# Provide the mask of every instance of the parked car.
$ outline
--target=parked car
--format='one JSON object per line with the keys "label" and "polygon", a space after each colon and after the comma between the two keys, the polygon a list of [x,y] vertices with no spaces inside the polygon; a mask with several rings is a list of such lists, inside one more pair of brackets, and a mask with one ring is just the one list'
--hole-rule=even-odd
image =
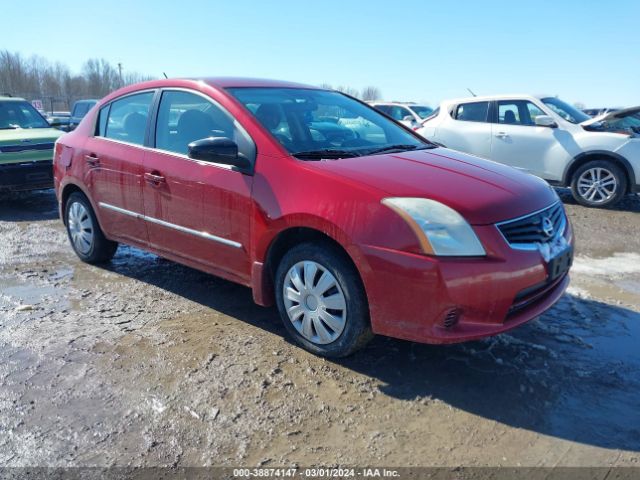
{"label": "parked car", "polygon": [[[158,80],[122,88],[100,101],[75,130],[57,142],[54,165],[56,189],[60,210],[73,249],[82,260],[93,264],[110,260],[120,241],[250,287],[259,305],[276,304],[288,333],[304,348],[325,356],[344,356],[363,346],[373,333],[429,343],[449,343],[475,339],[509,330],[541,314],[558,300],[568,284],[573,248],[572,231],[557,193],[542,180],[508,167],[435,146],[367,105],[341,93],[275,80],[228,79]],[[314,122],[326,122],[328,117],[337,117],[337,124],[352,129],[352,135],[329,138],[312,134]]]}
{"label": "parked car", "polygon": [[628,109],[614,110],[600,115],[584,123],[585,128],[594,131],[604,131],[621,133],[636,138],[640,138],[640,106],[626,108]]}
{"label": "parked car", "polygon": [[474,97],[442,102],[437,114],[425,121],[418,132],[428,139],[443,143],[448,147],[510,165],[543,178],[553,185],[570,187],[577,202],[588,207],[603,207],[615,205],[625,194],[640,191],[640,143],[633,135],[590,126],[593,122],[591,117],[556,97],[521,95],[504,95],[488,97]]}
{"label": "parked car", "polygon": [[429,106],[412,103],[383,102],[370,102],[370,105],[393,118],[395,120],[413,129],[420,128],[423,120],[427,118],[433,113],[433,109]]}
{"label": "parked car", "polygon": [[74,130],[87,113],[99,102],[95,99],[85,99],[83,100],[79,100],[74,103],[71,113],[71,118],[69,122],[68,130],[70,131]]}
{"label": "parked car", "polygon": [[620,110],[619,108],[593,108],[589,109],[586,109],[582,110],[584,113],[592,117],[596,117],[607,113],[614,112]]}
{"label": "parked car", "polygon": [[48,123],[53,127],[63,131],[68,131],[71,117],[71,112],[48,112],[45,116]]}
{"label": "parked car", "polygon": [[55,141],[59,138],[62,132],[51,127],[44,117],[28,102],[21,98],[0,96],[0,190],[31,190],[49,188],[53,187],[52,161]]}

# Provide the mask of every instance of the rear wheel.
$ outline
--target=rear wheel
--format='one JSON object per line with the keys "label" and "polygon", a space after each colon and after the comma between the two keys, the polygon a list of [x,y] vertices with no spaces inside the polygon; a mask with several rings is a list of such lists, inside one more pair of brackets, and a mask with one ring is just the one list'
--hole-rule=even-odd
{"label": "rear wheel", "polygon": [[109,261],[114,255],[118,247],[117,243],[109,240],[105,237],[98,223],[94,212],[89,201],[83,193],[75,192],[69,196],[65,206],[65,223],[69,239],[75,252],[82,261],[89,263],[99,263]]}
{"label": "rear wheel", "polygon": [[276,273],[275,284],[277,305],[282,319],[287,330],[297,343],[313,353],[328,357],[345,357],[363,346],[373,337],[370,327],[368,306],[365,293],[357,271],[341,252],[327,245],[305,243],[292,248],[282,259]]}
{"label": "rear wheel", "polygon": [[577,169],[573,176],[571,186],[572,193],[576,201],[584,206],[593,207],[604,207],[613,206],[621,200],[626,191],[626,177],[620,167],[612,162],[607,160],[594,160],[586,163]]}

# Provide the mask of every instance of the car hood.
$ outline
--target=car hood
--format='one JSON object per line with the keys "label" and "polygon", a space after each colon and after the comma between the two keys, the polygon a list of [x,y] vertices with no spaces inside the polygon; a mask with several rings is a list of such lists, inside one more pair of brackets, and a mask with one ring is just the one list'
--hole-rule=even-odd
{"label": "car hood", "polygon": [[16,129],[0,129],[0,147],[4,146],[25,145],[43,143],[53,143],[65,132],[52,128],[23,129],[20,128]]}
{"label": "car hood", "polygon": [[622,118],[633,115],[636,115],[640,113],[640,106],[637,106],[602,114],[580,123],[580,125],[585,126],[593,125],[594,123],[598,123]]}
{"label": "car hood", "polygon": [[429,198],[440,202],[458,211],[470,223],[476,225],[491,224],[525,215],[544,208],[559,200],[555,191],[543,180],[513,168],[466,154],[442,148],[392,154],[376,155],[325,161],[313,163],[318,168],[366,184],[379,190],[386,196]]}

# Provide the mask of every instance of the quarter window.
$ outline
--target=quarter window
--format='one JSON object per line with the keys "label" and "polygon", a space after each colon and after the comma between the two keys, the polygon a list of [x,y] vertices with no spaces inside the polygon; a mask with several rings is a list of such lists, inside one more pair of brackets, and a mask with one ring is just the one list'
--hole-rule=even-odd
{"label": "quarter window", "polygon": [[99,115],[107,117],[106,123],[102,117],[99,121],[98,135],[116,140],[139,145],[143,145],[146,130],[150,107],[154,96],[154,92],[145,92],[145,93],[130,95],[111,103],[108,116],[104,106],[101,110]]}
{"label": "quarter window", "polygon": [[489,102],[474,102],[472,103],[467,103],[458,105],[455,111],[455,120],[477,122],[486,122],[489,109]]}

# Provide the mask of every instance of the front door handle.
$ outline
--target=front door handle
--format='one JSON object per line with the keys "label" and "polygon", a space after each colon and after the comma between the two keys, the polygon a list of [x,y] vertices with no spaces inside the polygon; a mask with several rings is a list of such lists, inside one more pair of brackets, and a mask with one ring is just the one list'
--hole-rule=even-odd
{"label": "front door handle", "polygon": [[161,175],[157,172],[146,172],[144,175],[145,180],[152,185],[155,186],[165,183],[166,180],[164,176]]}
{"label": "front door handle", "polygon": [[86,163],[90,166],[95,167],[99,166],[100,163],[100,159],[94,154],[87,154],[89,155],[85,155],[85,159]]}
{"label": "front door handle", "polygon": [[499,138],[504,138],[510,136],[505,132],[499,132],[494,135]]}

